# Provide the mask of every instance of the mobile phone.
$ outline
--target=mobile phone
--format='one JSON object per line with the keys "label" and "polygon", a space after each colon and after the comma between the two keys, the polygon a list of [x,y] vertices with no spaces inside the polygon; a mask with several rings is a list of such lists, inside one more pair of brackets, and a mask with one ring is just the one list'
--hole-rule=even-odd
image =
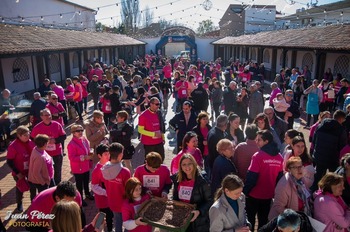
{"label": "mobile phone", "polygon": [[100,212],[96,220],[95,227],[95,229],[99,229],[104,222],[104,221],[106,214],[102,212]]}

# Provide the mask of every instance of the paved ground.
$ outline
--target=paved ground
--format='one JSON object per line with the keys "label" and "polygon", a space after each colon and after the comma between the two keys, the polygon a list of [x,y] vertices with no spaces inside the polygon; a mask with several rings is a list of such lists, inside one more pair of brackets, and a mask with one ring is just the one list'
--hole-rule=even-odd
{"label": "paved ground", "polygon": [[[16,209],[15,192],[15,183],[11,175],[11,172],[9,168],[6,163],[6,152],[0,153],[0,186],[2,194],[0,209],[0,215],[3,219],[8,211],[12,212]],[[143,147],[137,139],[133,139],[136,149],[136,153],[133,158],[133,167],[136,167],[144,162],[144,156]],[[84,208],[87,220],[89,223],[97,213],[97,209],[94,202],[86,199],[88,206]],[[68,158],[66,155],[64,158],[62,174],[62,180],[69,180],[74,182],[74,178],[70,171],[70,167]],[[165,164],[169,166],[172,159],[174,155],[172,153],[174,147],[170,147],[167,140],[165,148],[166,152]],[[24,194],[23,206],[25,211],[29,207],[30,203],[29,191]],[[4,221],[4,225],[8,228],[8,231],[24,231],[24,228],[10,226],[9,221]],[[169,121],[174,115],[173,111],[169,109],[165,116],[166,116],[166,121]],[[68,136],[65,144],[67,145],[71,138],[72,137],[69,132],[70,130],[68,126],[66,130]],[[308,140],[308,131],[303,130],[301,125],[298,129],[299,129],[305,133],[306,140]],[[92,112],[91,107],[87,115],[84,115],[84,120],[90,117]],[[172,107],[173,99],[171,98],[169,102],[169,108]],[[137,118],[134,123],[134,125],[137,125]]]}

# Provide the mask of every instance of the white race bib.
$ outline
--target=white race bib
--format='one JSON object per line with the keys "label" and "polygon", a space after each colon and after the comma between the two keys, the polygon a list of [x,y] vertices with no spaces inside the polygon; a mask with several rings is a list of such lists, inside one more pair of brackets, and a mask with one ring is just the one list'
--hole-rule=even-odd
{"label": "white race bib", "polygon": [[144,187],[149,188],[159,188],[160,184],[159,185],[160,181],[160,179],[159,175],[144,175],[143,178],[143,183]]}
{"label": "white race bib", "polygon": [[182,95],[186,95],[187,94],[187,90],[182,90]]}
{"label": "white race bib", "polygon": [[30,162],[27,161],[23,162],[23,164],[24,170],[28,170],[29,168],[29,163]]}
{"label": "white race bib", "polygon": [[179,193],[179,199],[181,200],[185,200],[190,201],[192,193],[193,187],[185,186],[180,186]]}
{"label": "white race bib", "polygon": [[106,108],[106,111],[111,111],[111,107],[110,103],[107,103],[106,106],[105,110]]}
{"label": "white race bib", "polygon": [[247,81],[247,78],[243,77],[245,78],[242,78],[242,81],[245,82]]}
{"label": "white race bib", "polygon": [[46,149],[46,151],[52,151],[56,150],[56,144],[49,144],[48,142]]}

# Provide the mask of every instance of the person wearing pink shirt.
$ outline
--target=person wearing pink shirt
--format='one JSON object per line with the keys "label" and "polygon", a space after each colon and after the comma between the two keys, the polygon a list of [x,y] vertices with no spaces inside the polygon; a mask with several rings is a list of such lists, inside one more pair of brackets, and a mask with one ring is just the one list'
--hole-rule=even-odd
{"label": "person wearing pink shirt", "polygon": [[[69,181],[63,181],[54,187],[52,187],[41,192],[36,196],[27,210],[28,222],[38,223],[37,224],[41,223],[41,226],[27,226],[26,229],[27,231],[36,232],[45,232],[49,231],[49,228],[51,219],[46,219],[39,217],[38,211],[39,212],[46,215],[50,214],[52,209],[55,204],[63,199],[70,201],[75,201],[81,208],[82,200],[80,194],[76,189],[74,184]],[[85,226],[86,222],[85,215],[81,209],[81,214],[82,226]]]}
{"label": "person wearing pink shirt", "polygon": [[106,189],[109,208],[113,211],[114,217],[114,222],[115,232],[122,232],[122,222],[123,224],[122,215],[122,205],[123,199],[125,192],[125,185],[127,181],[131,176],[129,170],[123,166],[121,162],[122,160],[124,147],[118,143],[112,143],[109,148],[110,157],[110,161],[105,164],[101,169]]}
{"label": "person wearing pink shirt", "polygon": [[175,85],[175,91],[177,92],[178,104],[178,108],[182,106],[183,102],[187,100],[188,98],[188,90],[189,86],[187,80],[186,82],[185,76],[186,75],[182,74],[180,76],[180,81],[177,81]]}
{"label": "person wearing pink shirt", "polygon": [[107,194],[101,169],[105,163],[106,164],[109,161],[110,157],[109,150],[108,146],[104,144],[99,144],[96,149],[96,153],[99,159],[99,161],[96,165],[92,172],[91,177],[91,188],[94,193],[95,203],[96,207],[98,208],[100,212],[102,212],[106,214],[106,222],[108,231],[112,231],[113,227],[113,213],[109,207],[108,205],[108,201]]}
{"label": "person wearing pink shirt", "polygon": [[140,166],[135,169],[134,177],[138,178],[142,184],[143,187],[146,188],[148,193],[154,196],[167,198],[169,191],[172,186],[172,182],[170,178],[170,172],[167,166],[162,164],[162,158],[159,153],[153,152],[149,152],[146,156],[145,164]]}
{"label": "person wearing pink shirt", "polygon": [[271,86],[271,92],[269,100],[269,105],[273,107],[273,99],[275,99],[276,98],[278,93],[282,93],[283,92],[279,89],[281,88],[278,88],[278,84],[276,82],[272,82],[270,86]]}
{"label": "person wearing pink shirt", "polygon": [[46,108],[50,110],[52,117],[53,120],[61,124],[63,128],[64,124],[63,116],[67,115],[66,114],[66,112],[63,106],[59,101],[58,103],[58,96],[55,94],[51,94],[50,99],[49,97],[49,102],[46,106]]}
{"label": "person wearing pink shirt", "polygon": [[[90,195],[89,186],[89,173],[92,160],[92,155],[90,151],[90,146],[89,142],[83,135],[84,128],[80,125],[74,124],[71,128],[71,132],[73,136],[67,147],[68,151],[68,157],[70,162],[71,170],[75,178],[76,186],[82,197],[83,197],[83,189],[85,193],[85,197],[89,199],[93,199],[93,196]],[[83,201],[83,206],[87,206],[87,202]]]}
{"label": "person wearing pink shirt", "polygon": [[87,113],[88,101],[88,92],[87,90],[89,81],[85,76],[81,74],[79,77],[80,83],[82,87],[82,95],[83,105],[82,112],[84,108],[85,112],[86,113]]}
{"label": "person wearing pink shirt", "polygon": [[50,187],[56,186],[53,179],[54,172],[53,165],[53,159],[45,150],[49,141],[49,136],[42,134],[38,134],[34,139],[35,144],[36,146],[33,150],[31,154],[29,166],[28,179],[30,187],[30,197],[32,202],[37,194],[41,192]]}
{"label": "person wearing pink shirt", "polygon": [[[30,132],[28,128],[24,126],[19,126],[16,131],[17,138],[9,145],[7,152],[7,163],[9,167],[10,167],[12,171],[12,175],[15,180],[17,185],[18,180],[25,178],[26,179],[28,178],[29,162],[32,151],[35,146],[34,142],[30,138]],[[21,212],[23,209],[22,201],[23,197],[23,192],[16,186],[16,196],[17,210]]]}
{"label": "person wearing pink shirt", "polygon": [[103,71],[99,63],[96,63],[94,67],[95,67],[92,72],[92,75],[90,76],[97,75],[98,77],[98,81],[101,81],[102,79]]}
{"label": "person wearing pink shirt", "polygon": [[[54,91],[58,98],[58,102],[61,103],[67,113],[67,104],[65,95],[64,91],[65,91],[63,87],[59,85],[57,85],[55,81],[51,81],[50,84],[50,88]],[[68,124],[67,114],[63,119],[65,124]]]}
{"label": "person wearing pink shirt", "polygon": [[203,168],[203,161],[202,154],[199,148],[198,147],[198,141],[197,134],[192,131],[188,132],[187,132],[183,139],[183,141],[182,145],[183,149],[172,159],[170,168],[171,174],[175,174],[178,172],[179,168],[179,162],[181,158],[184,154],[190,154],[195,158],[197,163],[200,168]]}
{"label": "person wearing pink shirt", "polygon": [[111,103],[110,97],[113,93],[113,91],[110,86],[106,86],[104,87],[105,91],[105,95],[104,93],[100,99],[101,106],[101,110],[103,113],[104,121],[107,127],[109,127],[110,121],[111,116],[112,118],[112,105],[111,107],[112,101]]}
{"label": "person wearing pink shirt", "polygon": [[172,75],[172,67],[169,61],[166,61],[165,67],[164,65],[162,72],[163,70],[164,77],[167,79],[171,79]]}
{"label": "person wearing pink shirt", "polygon": [[35,138],[39,134],[45,134],[49,136],[49,142],[46,147],[46,152],[53,158],[54,164],[54,179],[56,184],[60,183],[61,179],[61,174],[63,158],[62,153],[62,143],[66,138],[66,134],[62,126],[57,122],[52,120],[50,111],[47,109],[43,109],[40,114],[42,121],[34,127],[31,134],[31,139]]}
{"label": "person wearing pink shirt", "polygon": [[131,177],[126,183],[125,188],[125,198],[123,202],[122,213],[123,225],[125,229],[129,232],[152,232],[152,226],[146,224],[148,223],[142,221],[142,217],[136,218],[136,214],[138,209],[140,208],[142,203],[150,199],[150,196],[147,194],[142,194],[142,185],[139,179],[135,177]]}
{"label": "person wearing pink shirt", "polygon": [[253,156],[247,173],[245,185],[243,191],[247,197],[246,202],[246,207],[248,219],[252,224],[252,228],[255,228],[255,221],[256,213],[258,216],[258,229],[268,222],[268,214],[270,210],[271,203],[274,196],[274,190],[278,181],[283,176],[283,157],[282,157],[270,131],[266,130],[261,131],[257,132],[256,142],[260,150],[256,153]]}
{"label": "person wearing pink shirt", "polygon": [[79,82],[79,78],[78,76],[74,76],[72,79],[74,86],[74,91],[73,100],[75,104],[74,105],[79,117],[80,122],[81,121],[83,120],[82,116],[83,106],[82,102],[83,96],[83,90],[81,83]]}

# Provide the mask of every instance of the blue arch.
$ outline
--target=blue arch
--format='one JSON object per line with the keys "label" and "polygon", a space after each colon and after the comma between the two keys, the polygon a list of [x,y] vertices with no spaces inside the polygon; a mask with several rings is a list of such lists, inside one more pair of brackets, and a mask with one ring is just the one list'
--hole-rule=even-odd
{"label": "blue arch", "polygon": [[160,50],[162,55],[164,55],[164,50],[165,45],[171,41],[171,43],[181,42],[185,42],[190,48],[191,54],[191,61],[196,61],[197,59],[197,46],[195,42],[195,39],[188,36],[163,36],[160,40],[156,45],[156,52],[158,53],[159,49]]}

